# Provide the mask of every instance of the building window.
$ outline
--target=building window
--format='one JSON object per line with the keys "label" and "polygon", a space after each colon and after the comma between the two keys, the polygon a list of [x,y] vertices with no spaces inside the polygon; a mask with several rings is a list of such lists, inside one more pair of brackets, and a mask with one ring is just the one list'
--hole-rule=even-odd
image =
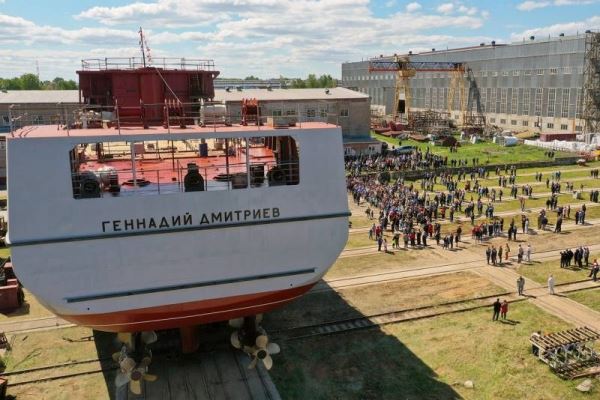
{"label": "building window", "polygon": [[493,123],[495,123],[495,118],[490,118],[490,122]]}
{"label": "building window", "polygon": [[555,115],[556,92],[556,89],[552,88],[548,90],[548,102],[547,115],[550,117],[554,117]]}
{"label": "building window", "polygon": [[308,118],[312,118],[316,117],[316,110],[314,109],[307,109],[306,112]]}
{"label": "building window", "polygon": [[550,68],[549,70],[549,74],[554,75],[558,73],[558,68]]}
{"label": "building window", "polygon": [[488,71],[482,71],[482,77],[487,77],[488,75]]}
{"label": "building window", "polygon": [[512,73],[513,76],[518,76],[520,75],[520,71],[518,70],[513,70]]}
{"label": "building window", "polygon": [[529,115],[530,111],[530,90],[527,88],[525,88],[523,94],[523,115]]}
{"label": "building window", "polygon": [[511,108],[510,113],[514,115],[517,115],[518,113],[518,92],[516,88],[513,88],[512,91],[511,104]]}
{"label": "building window", "polygon": [[509,71],[502,71],[502,76],[509,76]]}
{"label": "building window", "polygon": [[517,120],[511,120],[511,125],[517,125]]}
{"label": "building window", "polygon": [[286,109],[286,115],[289,116],[296,116],[296,110],[292,109],[288,109],[287,111]]}
{"label": "building window", "polygon": [[563,67],[563,74],[571,74],[572,72],[572,67],[568,66],[570,67]]}
{"label": "building window", "polygon": [[582,131],[582,126],[580,125],[576,125],[575,127],[575,131],[579,132]]}
{"label": "building window", "polygon": [[498,72],[497,71],[493,71],[492,73],[492,77],[497,77],[498,76]]}
{"label": "building window", "polygon": [[347,117],[349,116],[349,112],[348,108],[342,108],[340,111],[340,116],[343,117]]}
{"label": "building window", "polygon": [[9,116],[4,115],[3,117],[2,115],[2,120],[4,125],[8,125],[9,123]]}
{"label": "building window", "polygon": [[552,129],[554,128],[554,124],[552,123],[547,123],[546,126],[548,129]]}
{"label": "building window", "polygon": [[506,124],[506,119],[500,119],[500,124]]}
{"label": "building window", "polygon": [[528,76],[532,75],[532,71],[529,69],[525,69],[524,71],[524,75],[527,76]]}
{"label": "building window", "polygon": [[568,129],[568,125],[566,124],[561,124],[560,127],[561,130],[566,130]]}
{"label": "building window", "polygon": [[282,116],[282,110],[280,109],[276,109],[272,110],[272,116]]}
{"label": "building window", "polygon": [[501,95],[500,112],[501,113],[506,113],[507,105],[507,89],[505,88],[501,88],[500,90]]}
{"label": "building window", "polygon": [[319,113],[321,118],[326,118],[328,114],[328,110],[326,109],[320,109]]}
{"label": "building window", "polygon": [[528,121],[527,120],[523,120],[522,122],[522,126],[528,126]]}
{"label": "building window", "polygon": [[541,88],[537,88],[536,91],[535,96],[534,111],[534,115],[539,116],[541,116],[542,103],[542,99],[543,89]]}
{"label": "building window", "polygon": [[497,89],[496,88],[492,88],[491,91],[490,101],[490,105],[488,108],[488,112],[494,112],[495,114],[496,100],[496,93]]}
{"label": "building window", "polygon": [[480,92],[480,105],[482,109],[482,112],[486,112],[486,106],[487,90],[483,89]]}
{"label": "building window", "polygon": [[544,75],[544,69],[537,69],[535,70],[536,74],[537,75]]}
{"label": "building window", "polygon": [[568,118],[569,112],[568,114],[569,108],[569,89],[567,88],[562,90],[561,113],[561,117],[564,118]]}
{"label": "building window", "polygon": [[582,89],[578,89],[577,92],[577,103],[576,107],[575,118],[581,119],[580,118],[582,117],[583,101],[583,93]]}

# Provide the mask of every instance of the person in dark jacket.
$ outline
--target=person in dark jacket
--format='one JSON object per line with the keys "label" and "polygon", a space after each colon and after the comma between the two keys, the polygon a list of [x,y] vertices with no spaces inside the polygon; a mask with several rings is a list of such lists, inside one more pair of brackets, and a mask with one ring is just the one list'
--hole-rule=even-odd
{"label": "person in dark jacket", "polygon": [[495,299],[497,300],[493,303],[493,321],[497,321],[499,317],[501,307],[501,303],[499,299]]}

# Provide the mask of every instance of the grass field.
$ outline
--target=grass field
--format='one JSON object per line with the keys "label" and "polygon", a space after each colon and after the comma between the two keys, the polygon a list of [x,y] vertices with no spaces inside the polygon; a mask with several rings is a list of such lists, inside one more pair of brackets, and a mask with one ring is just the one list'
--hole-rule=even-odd
{"label": "grass field", "polygon": [[577,268],[572,265],[570,269],[564,268],[560,268],[560,260],[552,260],[554,261],[534,262],[528,264],[524,263],[517,266],[517,272],[541,284],[546,285],[549,275],[552,274],[556,284],[562,284],[587,279],[590,270]]}
{"label": "grass field", "polygon": [[[306,339],[283,343],[282,355],[278,359],[278,367],[270,373],[284,399],[452,399],[456,398],[509,400],[518,399],[544,400],[563,399],[584,399],[589,397],[574,390],[579,381],[564,381],[553,375],[547,367],[530,354],[529,336],[534,330],[553,331],[568,328],[567,324],[527,303],[520,303],[509,306],[509,317],[512,323],[491,322],[491,310],[486,309],[442,316],[436,318],[389,325],[384,328],[345,334]],[[467,380],[474,381],[474,389],[463,388],[462,383]]]}
{"label": "grass field", "polygon": [[[417,147],[424,150],[429,147],[431,151],[442,156],[446,156],[450,159],[466,159],[479,158],[479,165],[492,164],[501,164],[528,161],[546,160],[549,158],[544,155],[545,150],[531,146],[520,145],[512,147],[505,147],[489,142],[483,142],[475,144],[466,143],[462,144],[457,153],[450,153],[450,148],[432,146],[427,143],[423,143],[410,140],[403,140],[400,145],[409,145]],[[372,132],[372,137],[376,139],[397,147],[399,144],[399,140],[390,138]],[[556,152],[556,157],[567,156],[569,153]]]}
{"label": "grass field", "polygon": [[574,292],[567,295],[571,299],[580,303],[597,311],[600,312],[600,288],[594,289]]}

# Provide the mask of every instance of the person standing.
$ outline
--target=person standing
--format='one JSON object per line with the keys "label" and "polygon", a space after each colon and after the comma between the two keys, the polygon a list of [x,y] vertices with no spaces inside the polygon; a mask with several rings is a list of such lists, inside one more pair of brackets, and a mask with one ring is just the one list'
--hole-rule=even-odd
{"label": "person standing", "polygon": [[382,235],[379,235],[377,240],[378,246],[378,251],[380,252],[382,247],[383,241]]}
{"label": "person standing", "polygon": [[488,265],[490,264],[491,254],[491,248],[488,246],[486,250],[486,260]]}
{"label": "person standing", "polygon": [[503,249],[502,245],[499,245],[498,248],[498,264],[501,265],[502,265],[503,259]]}
{"label": "person standing", "polygon": [[522,244],[519,244],[518,249],[518,261],[519,265],[521,263],[523,258],[524,250],[521,245]]}
{"label": "person standing", "polygon": [[509,258],[510,248],[508,244],[509,243],[506,243],[505,248],[505,259],[507,262]]}
{"label": "person standing", "polygon": [[521,276],[517,279],[517,283],[518,295],[523,295],[524,288],[525,282],[524,278]]}
{"label": "person standing", "polygon": [[502,304],[501,303],[500,314],[502,319],[506,320],[507,318],[508,304],[507,300],[504,300]]}
{"label": "person standing", "polygon": [[587,276],[590,277],[591,277],[593,281],[597,281],[597,275],[599,271],[600,267],[599,263],[598,263],[597,259],[594,259],[590,272],[591,273]]}
{"label": "person standing", "polygon": [[531,261],[531,257],[532,249],[530,244],[528,243],[526,251],[527,262],[530,263]]}
{"label": "person standing", "polygon": [[554,295],[555,293],[554,289],[555,283],[555,279],[554,281],[553,275],[550,275],[548,279],[548,288],[549,294]]}
{"label": "person standing", "polygon": [[501,304],[499,299],[495,299],[497,300],[493,303],[493,321],[497,321],[498,319],[501,307]]}

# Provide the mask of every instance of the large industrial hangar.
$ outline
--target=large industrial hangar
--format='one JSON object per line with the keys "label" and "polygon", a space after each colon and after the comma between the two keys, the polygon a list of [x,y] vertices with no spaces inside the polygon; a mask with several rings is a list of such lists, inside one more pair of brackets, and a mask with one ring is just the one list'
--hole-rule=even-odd
{"label": "large industrial hangar", "polygon": [[[431,110],[449,113],[449,117],[460,126],[465,112],[480,112],[488,124],[515,131],[554,132],[598,132],[600,96],[600,33],[587,32],[579,35],[540,38],[532,37],[513,44],[482,43],[477,46],[445,50],[433,49],[427,52],[398,56],[414,65],[414,75],[407,79],[409,83],[408,96],[401,95],[401,101],[410,96],[409,111]],[[342,75],[343,85],[369,95],[375,108],[379,108],[387,114],[393,114],[398,74],[392,71],[383,71],[372,68],[373,60],[342,63]],[[419,70],[418,63],[460,63],[460,81],[457,86],[452,82],[456,72],[441,69],[437,71],[426,68]],[[395,57],[380,56],[379,60],[391,60]],[[590,126],[585,130],[587,120]],[[453,99],[449,107],[449,98]]]}

